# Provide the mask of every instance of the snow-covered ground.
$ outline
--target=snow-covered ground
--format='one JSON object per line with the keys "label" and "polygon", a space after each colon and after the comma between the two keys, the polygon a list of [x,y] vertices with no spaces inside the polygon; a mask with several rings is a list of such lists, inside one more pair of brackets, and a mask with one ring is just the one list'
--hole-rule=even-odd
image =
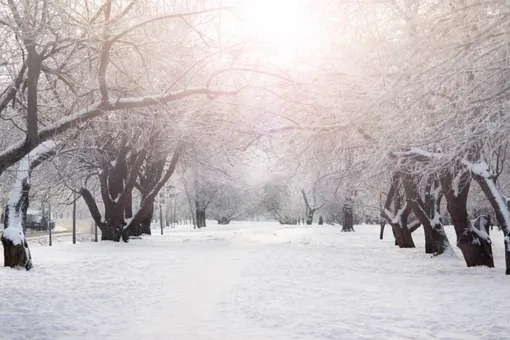
{"label": "snow-covered ground", "polygon": [[[284,227],[271,223],[236,223],[226,227],[212,225],[202,230],[191,230],[183,227],[165,231],[166,235],[148,237],[128,243],[88,242],[75,245],[59,243],[52,247],[31,246],[35,269],[29,272],[0,268],[0,339],[39,340],[82,339],[220,340],[355,339],[491,339],[510,339],[510,278],[504,276],[502,235],[496,231],[492,232],[497,268],[466,268],[461,258],[433,258],[423,253],[423,233],[418,230],[413,236],[419,248],[403,250],[394,247],[391,230],[387,229],[385,241],[378,240],[379,226],[358,226],[355,233],[341,233],[338,226]],[[451,226],[447,231],[453,244],[455,240]]]}

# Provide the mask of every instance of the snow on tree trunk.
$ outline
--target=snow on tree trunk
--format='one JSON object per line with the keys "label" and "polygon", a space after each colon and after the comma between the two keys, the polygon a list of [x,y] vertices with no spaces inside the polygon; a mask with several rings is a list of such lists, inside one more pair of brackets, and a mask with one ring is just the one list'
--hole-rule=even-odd
{"label": "snow on tree trunk", "polygon": [[467,205],[468,194],[470,189],[470,174],[467,172],[460,172],[457,176],[453,177],[451,173],[444,174],[441,180],[443,193],[447,202],[447,208],[457,236],[457,246],[461,251],[468,267],[481,266],[494,267],[494,262],[491,241],[487,235],[474,230],[472,225],[468,218]]}
{"label": "snow on tree trunk", "polygon": [[[392,229],[395,239],[395,245],[399,246],[399,248],[415,248],[414,242],[412,238],[411,232],[407,224],[410,209],[406,202],[402,207],[397,210],[396,214],[392,214],[392,212],[387,209],[383,211],[382,215],[385,217],[392,227]],[[396,208],[399,206],[397,204]]]}
{"label": "snow on tree trunk", "polygon": [[[25,175],[18,175],[14,189],[11,194],[10,198],[5,210],[5,218],[4,223],[5,229],[2,235],[1,240],[4,251],[4,266],[14,268],[24,268],[29,271],[32,267],[31,257],[24,231],[26,220],[26,213],[29,203],[29,199],[28,195],[30,186],[28,176],[19,182],[20,178]],[[21,165],[19,171],[26,173],[29,171],[21,171]]]}
{"label": "snow on tree trunk", "polygon": [[412,237],[411,232],[407,225],[407,221],[409,213],[409,208],[406,202],[402,203],[402,198],[399,192],[400,182],[399,176],[396,173],[393,177],[384,207],[381,212],[381,216],[391,225],[393,234],[395,238],[395,244],[401,248],[416,248]]}
{"label": "snow on tree trunk", "polygon": [[[151,216],[151,220],[154,209],[154,202],[160,191],[168,181],[174,172],[180,155],[181,147],[179,144],[175,150],[167,169],[164,171],[164,166],[166,162],[166,158],[160,159],[161,162],[155,178],[151,170],[148,174],[152,174],[150,184],[142,185],[142,197],[143,197],[138,210],[134,216],[123,228],[122,234],[126,242],[129,235],[139,230],[144,220],[145,220],[144,226],[142,226],[149,235],[150,233],[150,222],[147,217]],[[149,160],[148,166],[151,167],[156,164],[153,160]]]}
{"label": "snow on tree trunk", "polygon": [[25,235],[26,215],[29,204],[29,195],[31,174],[34,169],[52,154],[54,153],[55,143],[50,141],[43,143],[34,149],[25,157],[20,162],[19,168],[16,173],[16,178],[14,186],[6,206],[5,212],[4,229],[1,238],[4,251],[4,266],[14,268],[24,268],[29,271],[32,267],[31,256]]}
{"label": "snow on tree trunk", "polygon": [[416,179],[409,175],[402,175],[402,180],[406,194],[408,204],[414,214],[418,219],[425,229],[429,229],[434,255],[438,255],[445,254],[452,257],[454,253],[452,249],[443,227],[438,209],[438,205],[434,204],[434,213],[432,218],[430,218],[426,210],[426,206],[419,194],[416,184]]}
{"label": "snow on tree trunk", "polygon": [[408,229],[409,228],[411,233],[412,233],[418,229],[421,225],[421,223],[419,221],[415,221],[411,223],[408,225]]}
{"label": "snow on tree trunk", "polygon": [[[155,146],[149,143],[148,147],[137,150],[133,144],[137,137],[124,135],[119,145],[108,145],[110,153],[115,157],[112,161],[99,158],[101,170],[98,174],[101,186],[101,194],[104,207],[104,221],[97,207],[94,197],[83,187],[82,195],[95,221],[102,232],[101,240],[109,240],[117,242],[121,239],[127,243],[130,234],[140,234],[140,228],[150,232],[150,222],[146,221],[142,227],[142,220],[146,219],[147,211],[153,203],[156,196],[170,177],[174,170],[178,159],[180,146],[176,149],[169,166],[163,177],[163,172],[167,157],[160,158],[156,161],[147,153]],[[136,185],[138,177],[148,177],[148,182],[140,184],[142,195],[142,202],[134,217],[132,206],[132,191]],[[142,169],[155,169],[155,173],[151,171],[143,176],[141,175]]]}
{"label": "snow on tree trunk", "polygon": [[[501,193],[494,182],[492,173],[487,163],[483,161],[474,164],[464,160],[463,163],[471,172],[473,177],[477,182],[492,206],[495,212],[500,228],[504,235],[506,275],[510,275],[510,211],[506,203],[506,199]],[[482,237],[486,236],[482,233]],[[472,229],[475,231],[476,227]],[[486,237],[489,238],[488,234]]]}
{"label": "snow on tree trunk", "polygon": [[100,230],[101,230],[101,241],[112,241],[119,242],[122,236],[122,229],[124,221],[124,210],[120,211],[116,209],[112,202],[105,201],[105,220],[103,220],[96,203],[91,193],[86,188],[82,188],[80,192],[85,202],[88,207],[92,217]]}
{"label": "snow on tree trunk", "polygon": [[121,240],[122,236],[122,225],[118,224],[117,225],[111,224],[105,224],[103,228],[101,234],[101,241],[111,241],[118,242]]}

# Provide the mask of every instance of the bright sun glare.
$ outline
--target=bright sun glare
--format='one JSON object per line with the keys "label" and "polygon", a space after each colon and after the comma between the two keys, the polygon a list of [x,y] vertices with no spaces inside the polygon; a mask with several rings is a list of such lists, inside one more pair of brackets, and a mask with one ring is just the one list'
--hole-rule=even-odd
{"label": "bright sun glare", "polygon": [[318,25],[314,25],[314,21],[308,7],[309,0],[256,0],[252,1],[247,1],[243,3],[242,17],[243,21],[242,32],[244,38],[267,45],[274,52],[278,55],[279,62],[288,62],[292,59],[295,59],[298,54],[301,57],[306,56],[312,52],[316,47],[320,37],[317,29]]}

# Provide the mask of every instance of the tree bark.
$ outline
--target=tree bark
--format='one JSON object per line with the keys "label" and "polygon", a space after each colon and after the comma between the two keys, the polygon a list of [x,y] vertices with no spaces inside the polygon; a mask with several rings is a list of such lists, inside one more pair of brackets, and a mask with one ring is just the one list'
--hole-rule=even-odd
{"label": "tree bark", "polygon": [[149,235],[151,235],[151,223],[153,219],[154,209],[154,202],[148,204],[146,209],[144,211],[139,226],[137,227],[134,226],[130,227],[130,235],[135,236],[140,236],[144,234]]}
{"label": "tree bark", "polygon": [[470,176],[467,171],[456,175],[459,176],[458,183],[454,183],[457,187],[453,189],[452,185],[454,178],[451,172],[444,174],[441,180],[443,193],[447,202],[447,209],[450,215],[453,226],[454,226],[457,238],[457,246],[461,251],[468,267],[481,266],[494,267],[494,262],[492,248],[490,240],[480,237],[476,232],[472,230],[473,227],[468,218],[467,205],[467,201],[470,188]]}
{"label": "tree bark", "polygon": [[197,227],[200,228],[205,228],[206,226],[206,219],[205,210],[198,208],[196,210],[196,219]]}
{"label": "tree bark", "polygon": [[101,241],[112,241],[119,242],[122,236],[122,230],[124,221],[123,217],[124,211],[120,211],[114,207],[112,202],[104,202],[106,211],[105,215],[106,221],[103,220],[94,198],[88,189],[82,187],[80,193],[90,211],[91,215],[101,232]]}
{"label": "tree bark", "polygon": [[[430,220],[434,219],[435,210],[434,208],[436,203],[431,192],[432,188],[432,180],[430,177],[425,188],[424,208],[427,215]],[[434,239],[434,232],[431,226],[425,224],[423,228],[424,229],[425,243],[425,254],[434,254],[436,250],[434,244],[435,240]]]}
{"label": "tree bark", "polygon": [[4,223],[5,229],[10,228],[10,221],[12,218],[11,213],[14,213],[21,217],[21,223],[22,229],[19,229],[19,244],[15,244],[11,239],[7,238],[2,234],[1,240],[4,251],[4,267],[19,268],[25,268],[28,272],[32,267],[31,255],[25,236],[25,230],[27,211],[29,204],[29,197],[30,183],[28,179],[22,182],[22,191],[18,201],[16,202],[14,207],[9,206],[9,202],[6,207]]}
{"label": "tree bark", "polygon": [[411,233],[412,233],[418,229],[421,225],[422,224],[418,221],[415,221],[411,223],[408,225],[408,229],[409,228]]}
{"label": "tree bark", "polygon": [[400,248],[415,248],[414,240],[413,240],[411,231],[408,226],[408,218],[411,210],[408,204],[404,203],[403,207],[400,208],[393,219],[391,219],[390,225],[391,225],[395,237],[396,243]]}
{"label": "tree bark", "polygon": [[344,217],[341,231],[344,232],[353,232],[354,230],[354,223],[353,208],[352,201],[350,198],[346,198],[343,209],[343,217]]}
{"label": "tree bark", "polygon": [[314,211],[312,208],[308,207],[306,207],[306,225],[312,225],[313,221]]}
{"label": "tree bark", "polygon": [[27,241],[25,237],[25,229],[29,204],[29,193],[31,186],[30,182],[32,171],[44,161],[54,155],[56,144],[48,142],[37,147],[22,160],[16,173],[16,180],[4,213],[4,232],[2,233],[1,240],[4,251],[4,266],[14,268],[24,268],[29,271],[32,267],[31,256]]}
{"label": "tree bark", "polygon": [[142,235],[142,234],[151,235],[151,223],[153,219],[154,207],[154,203],[150,204],[149,208],[140,225],[140,230],[139,234]]}
{"label": "tree bark", "polygon": [[419,194],[416,185],[416,180],[410,175],[406,175],[402,175],[402,180],[406,194],[408,204],[411,209],[425,229],[429,229],[433,253],[437,255],[443,254],[450,246],[449,242],[443,227],[438,211],[435,212],[433,219],[429,218],[429,215],[426,210],[426,207]]}
{"label": "tree bark", "polygon": [[387,221],[381,220],[380,223],[380,240],[383,240],[384,234],[384,230],[386,222]]}
{"label": "tree bark", "polygon": [[407,203],[403,203],[401,196],[399,193],[399,189],[401,185],[399,176],[396,173],[393,177],[383,210],[381,212],[381,216],[391,225],[393,234],[395,238],[395,245],[399,246],[399,248],[416,248],[412,237],[411,232],[407,225],[407,221],[410,209]]}
{"label": "tree bark", "polygon": [[506,267],[505,274],[510,276],[510,210],[504,197],[496,186],[493,180],[493,177],[487,164],[481,162],[476,164],[479,168],[483,168],[483,171],[474,171],[472,165],[470,167],[473,177],[477,182],[492,206],[495,212],[496,218],[498,220],[499,226],[504,235],[505,255],[505,263]]}
{"label": "tree bark", "polygon": [[[164,172],[164,166],[166,158],[158,161],[150,160],[147,166],[156,171],[157,177],[155,178],[145,179],[150,181],[141,186],[143,192],[143,198],[139,209],[135,215],[131,220],[128,226],[125,227],[127,233],[131,233],[139,228],[142,222],[152,207],[152,213],[155,199],[163,187],[168,181],[174,172],[180,156],[182,145],[178,144],[171,159],[168,168]],[[150,228],[150,223],[148,226],[146,220],[145,228],[151,229]],[[146,230],[149,234],[151,230]],[[154,146],[154,143],[149,144]]]}

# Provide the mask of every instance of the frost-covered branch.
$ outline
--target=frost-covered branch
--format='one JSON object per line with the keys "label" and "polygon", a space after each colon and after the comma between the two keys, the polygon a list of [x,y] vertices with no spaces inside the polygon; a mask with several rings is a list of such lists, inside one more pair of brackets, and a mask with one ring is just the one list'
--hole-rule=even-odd
{"label": "frost-covered branch", "polygon": [[[169,92],[159,95],[143,97],[111,98],[105,103],[101,102],[97,102],[86,107],[70,115],[65,117],[54,123],[43,128],[38,131],[38,140],[42,142],[51,138],[65,131],[91,119],[95,118],[107,112],[162,105],[196,95],[203,95],[211,97],[235,95],[240,91],[217,91],[204,88],[192,88],[179,91],[175,91]],[[0,174],[15,163],[20,160],[29,152],[38,146],[30,143],[27,139],[23,139],[12,145],[7,149],[0,153]]]}

